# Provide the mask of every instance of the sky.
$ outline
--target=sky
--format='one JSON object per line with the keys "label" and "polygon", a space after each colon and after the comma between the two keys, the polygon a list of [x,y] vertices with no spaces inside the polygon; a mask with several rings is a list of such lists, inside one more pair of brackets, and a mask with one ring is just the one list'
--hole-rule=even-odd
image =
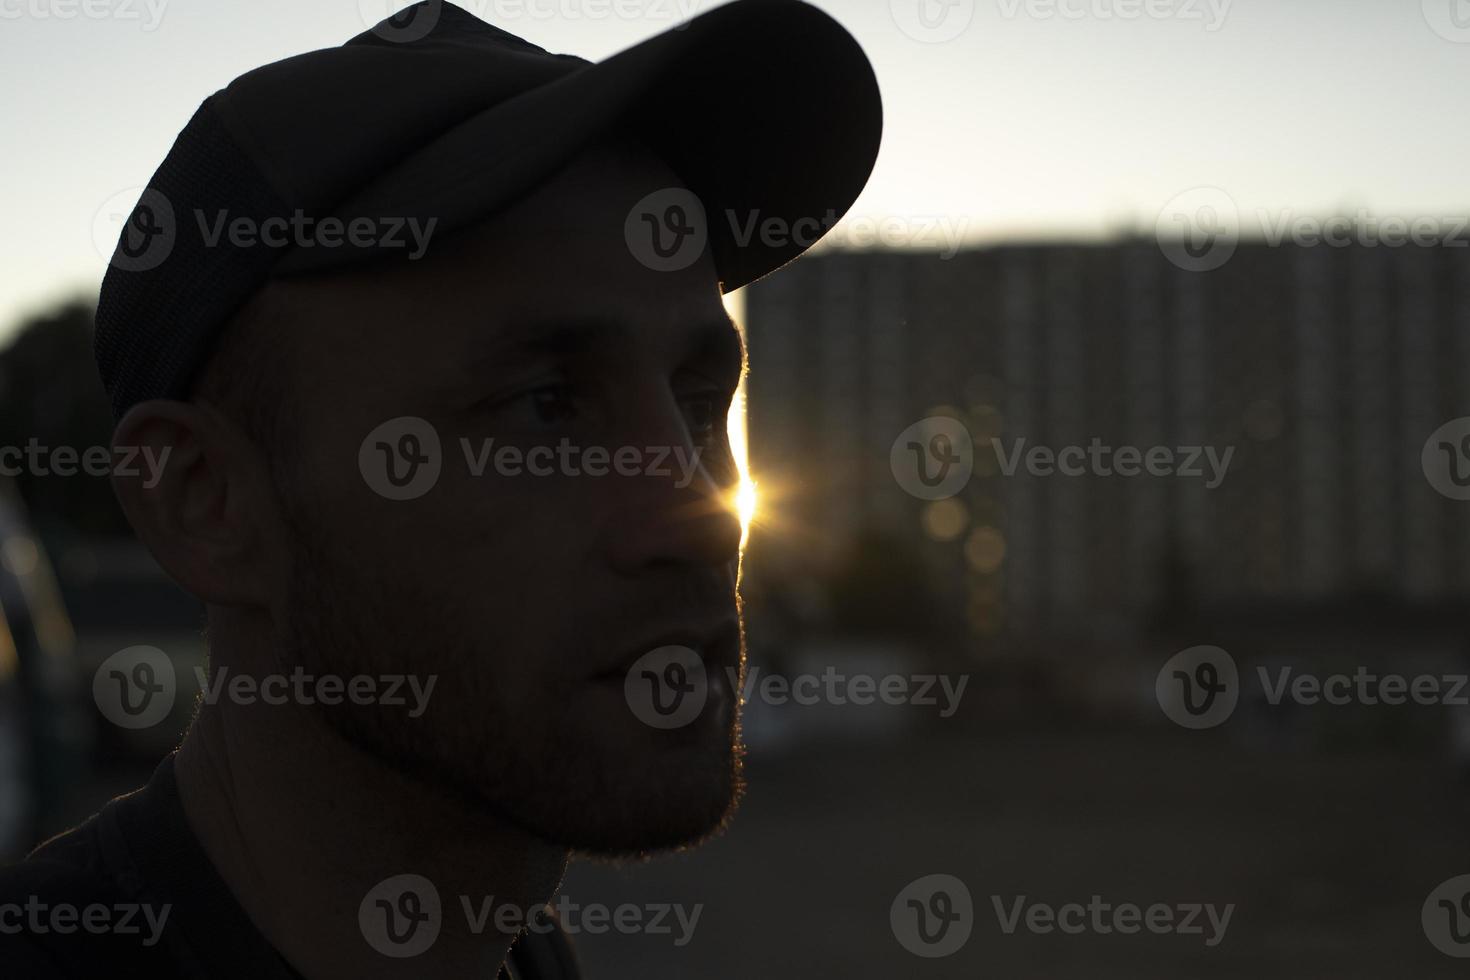
{"label": "sky", "polygon": [[[816,0],[857,38],[874,64],[886,105],[883,145],[871,182],[833,238],[861,246],[881,227],[887,245],[941,249],[1014,240],[1094,238],[1152,231],[1169,202],[1199,186],[1222,189],[1241,214],[1242,228],[1287,217],[1359,210],[1406,218],[1470,215],[1464,99],[1470,88],[1470,0]],[[145,183],[200,100],[252,67],[306,50],[339,44],[404,4],[397,0],[0,0],[0,167],[0,339],[24,317],[70,295],[94,295],[107,259],[93,239],[116,239],[104,216]],[[599,60],[718,4],[703,0],[464,0],[460,6],[545,48]],[[727,110],[732,140],[739,138],[738,113]]]}

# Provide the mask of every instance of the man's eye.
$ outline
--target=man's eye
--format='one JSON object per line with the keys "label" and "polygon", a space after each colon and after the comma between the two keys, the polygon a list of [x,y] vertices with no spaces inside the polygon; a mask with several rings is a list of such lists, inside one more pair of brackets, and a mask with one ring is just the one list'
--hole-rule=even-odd
{"label": "man's eye", "polygon": [[524,394],[529,401],[539,421],[546,423],[565,421],[575,417],[577,410],[575,393],[569,384],[555,384],[539,387]]}
{"label": "man's eye", "polygon": [[564,424],[577,419],[582,414],[584,407],[582,398],[574,385],[563,381],[543,384],[523,389],[517,393],[482,402],[482,408],[500,423],[513,429],[532,429],[542,426]]}
{"label": "man's eye", "polygon": [[690,396],[682,399],[686,421],[691,436],[696,442],[705,443],[714,438],[721,423],[720,401],[716,395],[712,393]]}

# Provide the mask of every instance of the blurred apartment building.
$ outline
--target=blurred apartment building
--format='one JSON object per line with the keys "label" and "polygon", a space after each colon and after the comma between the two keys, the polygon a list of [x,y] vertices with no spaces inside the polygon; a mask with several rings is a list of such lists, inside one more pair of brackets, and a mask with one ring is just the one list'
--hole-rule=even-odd
{"label": "blurred apartment building", "polygon": [[[1322,604],[1366,593],[1409,604],[1436,604],[1470,594],[1470,504],[1440,496],[1421,472],[1421,448],[1437,426],[1470,411],[1470,249],[1240,245],[1224,266],[1204,273],[1173,266],[1151,240],[1115,244],[1005,247],[959,253],[947,260],[928,253],[826,253],[748,288],[750,466],[762,489],[762,520],[751,537],[758,572],[779,581],[805,581],[841,559],[860,529],[878,529],[919,549],[932,591],[995,649],[1020,635],[1128,632],[1181,597],[1203,604]],[[1211,490],[1205,477],[1003,473],[993,448],[1087,446],[1095,437],[1105,446],[1234,449],[1222,481]],[[931,414],[963,420],[975,440],[975,470],[967,486],[951,500],[927,502],[905,493],[890,471],[890,447],[905,427]]]}

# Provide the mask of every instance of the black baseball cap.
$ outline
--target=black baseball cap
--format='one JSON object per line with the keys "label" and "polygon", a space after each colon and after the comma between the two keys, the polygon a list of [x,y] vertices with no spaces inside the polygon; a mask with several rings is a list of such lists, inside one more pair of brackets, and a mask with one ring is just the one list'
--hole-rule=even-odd
{"label": "black baseball cap", "polygon": [[[127,217],[100,291],[94,353],[116,417],[143,399],[186,398],[220,328],[268,278],[310,273],[404,253],[404,235],[345,234],[355,224],[389,231],[413,220],[442,236],[489,216],[554,175],[584,148],[614,132],[634,136],[664,159],[710,215],[825,224],[847,212],[870,176],[882,133],[881,99],[871,65],[854,39],[828,15],[800,0],[734,0],[598,63],[548,52],[441,0],[423,0],[339,46],[293,57],[252,70],[202,102]],[[725,292],[748,284],[798,256],[816,237],[741,235],[724,219],[708,221],[706,240]],[[332,248],[283,235],[231,236],[228,227],[280,228],[290,222],[333,230]]]}

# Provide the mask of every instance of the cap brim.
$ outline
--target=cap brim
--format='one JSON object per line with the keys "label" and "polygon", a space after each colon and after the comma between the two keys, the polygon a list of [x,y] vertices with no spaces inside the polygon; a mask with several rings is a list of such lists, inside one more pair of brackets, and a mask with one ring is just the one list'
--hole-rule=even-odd
{"label": "cap brim", "polygon": [[[882,104],[871,65],[853,37],[826,13],[798,0],[736,0],[606,59],[515,97],[470,117],[387,172],[334,212],[346,222],[358,216],[435,219],[438,234],[485,219],[557,172],[583,150],[612,131],[633,130],[667,162],[705,206],[714,261],[725,291],[741,287],[784,265],[811,245],[819,235],[751,236],[741,234],[719,215],[739,216],[740,224],[775,219],[787,227],[826,228],[850,208],[872,171],[881,138]],[[346,249],[295,249],[285,255],[275,271],[286,274],[319,270],[369,256]]]}

